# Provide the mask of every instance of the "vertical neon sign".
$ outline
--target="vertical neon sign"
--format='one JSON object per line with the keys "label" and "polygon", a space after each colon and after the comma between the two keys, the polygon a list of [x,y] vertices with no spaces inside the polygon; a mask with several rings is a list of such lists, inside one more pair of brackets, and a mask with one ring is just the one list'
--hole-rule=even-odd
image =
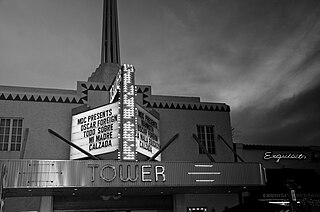
{"label": "vertical neon sign", "polygon": [[120,159],[125,160],[136,160],[135,131],[136,119],[135,112],[136,114],[135,101],[135,97],[136,93],[135,86],[135,71],[132,65],[123,64],[121,74],[123,80],[121,84],[121,93],[120,104],[122,109],[121,112],[122,116],[121,121],[122,130],[121,137],[122,142],[121,157]]}

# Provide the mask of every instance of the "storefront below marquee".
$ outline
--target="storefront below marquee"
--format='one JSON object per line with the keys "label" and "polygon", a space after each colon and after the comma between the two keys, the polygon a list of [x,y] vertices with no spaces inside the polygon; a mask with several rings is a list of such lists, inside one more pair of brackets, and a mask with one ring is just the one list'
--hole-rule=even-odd
{"label": "storefront below marquee", "polygon": [[156,196],[152,195],[150,196],[146,195],[124,196],[118,194],[112,195],[103,195],[99,196],[96,194],[91,196],[87,196],[79,193],[85,192],[80,189],[78,190],[81,191],[76,194],[72,195],[73,189],[71,194],[67,195],[46,196],[26,197],[7,198],[4,209],[11,207],[9,211],[52,211],[56,212],[77,211],[146,211],[173,211],[173,201],[172,196],[168,195],[161,195]]}
{"label": "storefront below marquee", "polygon": [[[243,144],[237,143],[236,146],[237,151],[246,162],[256,162],[261,163],[266,170],[266,175],[267,181],[265,186],[244,195],[244,205],[250,205],[254,202],[264,205],[268,203],[280,206],[285,206],[289,211],[310,212],[316,212],[320,211],[320,189],[319,182],[320,176],[319,172],[320,164],[319,154],[320,150],[319,146],[292,146],[270,145],[261,145]],[[235,211],[240,208],[236,206],[235,210],[230,210],[230,211]]]}
{"label": "storefront below marquee", "polygon": [[155,196],[151,195],[138,195],[125,197],[116,195],[104,196],[99,198],[95,196],[87,198],[82,197],[62,196],[21,197],[9,198],[6,200],[6,204],[4,208],[5,212],[10,205],[10,211],[36,211],[69,212],[73,211],[76,212],[93,212],[97,211],[128,212],[152,212],[189,211],[197,212],[222,211],[231,205],[238,205],[238,197],[234,194],[176,194],[174,195],[159,195]]}
{"label": "storefront below marquee", "polygon": [[0,160],[3,179],[3,196],[5,200],[4,208],[10,207],[10,211],[110,211],[186,211],[188,207],[194,211],[201,208],[209,211],[222,211],[225,207],[239,204],[239,193],[260,187],[265,184],[264,173],[260,164],[254,163],[206,163],[184,162],[129,162],[94,160],[71,161],[43,160]]}

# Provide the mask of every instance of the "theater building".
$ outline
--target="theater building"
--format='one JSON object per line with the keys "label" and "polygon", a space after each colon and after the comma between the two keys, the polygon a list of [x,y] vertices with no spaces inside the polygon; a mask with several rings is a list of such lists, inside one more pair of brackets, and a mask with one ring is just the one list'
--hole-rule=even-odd
{"label": "theater building", "polygon": [[242,194],[258,189],[265,185],[265,172],[260,162],[237,162],[234,156],[230,119],[230,107],[224,103],[201,102],[200,97],[188,97],[153,95],[151,85],[135,85],[135,75],[140,73],[131,65],[121,64],[120,59],[116,0],[104,1],[104,10],[101,63],[86,81],[77,81],[75,90],[22,87],[4,85],[0,87],[0,181],[1,209],[6,212],[15,211],[161,211],[219,212],[242,203]]}

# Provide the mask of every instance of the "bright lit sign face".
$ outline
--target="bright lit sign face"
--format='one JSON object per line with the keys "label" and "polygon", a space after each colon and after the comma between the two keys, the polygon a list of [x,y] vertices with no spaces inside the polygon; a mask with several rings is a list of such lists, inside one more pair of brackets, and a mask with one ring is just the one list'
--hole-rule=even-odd
{"label": "bright lit sign face", "polygon": [[289,160],[287,159],[296,160],[304,160],[308,157],[305,154],[301,153],[274,153],[270,151],[266,152],[265,151],[263,159],[265,160],[269,160],[271,159],[275,160],[276,163],[279,163],[281,159]]}
{"label": "bright lit sign face", "polygon": [[135,79],[135,71],[133,65],[122,65],[123,77],[123,82],[121,86],[123,86],[121,90],[122,92],[122,99],[121,103],[122,113],[123,114],[122,119],[122,157],[123,160],[135,160],[136,158],[135,134],[135,129],[136,119],[135,115],[136,111],[135,106],[135,94],[136,96],[134,77]]}
{"label": "bright lit sign face", "polygon": [[[119,147],[119,103],[113,103],[96,108],[73,116],[72,119],[72,125],[71,142],[93,155],[97,155],[105,153],[112,152],[118,149]],[[70,153],[70,159],[76,159],[83,158],[87,157],[87,156],[71,146]]]}
{"label": "bright lit sign face", "polygon": [[[141,107],[142,106],[136,105],[138,113],[137,119],[136,136],[136,140],[137,152],[138,152],[149,157],[152,157],[160,148],[160,137],[159,124],[159,120],[146,110]],[[161,156],[159,154],[159,156],[155,158],[155,159],[159,161],[161,160]]]}

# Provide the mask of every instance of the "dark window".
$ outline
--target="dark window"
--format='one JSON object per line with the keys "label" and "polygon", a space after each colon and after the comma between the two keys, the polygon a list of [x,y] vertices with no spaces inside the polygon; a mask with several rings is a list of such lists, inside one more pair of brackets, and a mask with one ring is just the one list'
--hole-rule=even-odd
{"label": "dark window", "polygon": [[22,125],[23,121],[22,118],[0,118],[0,151],[20,151],[22,140]]}
{"label": "dark window", "polygon": [[[213,125],[197,125],[197,129],[198,137],[199,140],[202,144],[207,150],[210,154],[215,154],[215,129]],[[200,154],[204,154],[206,152],[199,146],[199,152]]]}

